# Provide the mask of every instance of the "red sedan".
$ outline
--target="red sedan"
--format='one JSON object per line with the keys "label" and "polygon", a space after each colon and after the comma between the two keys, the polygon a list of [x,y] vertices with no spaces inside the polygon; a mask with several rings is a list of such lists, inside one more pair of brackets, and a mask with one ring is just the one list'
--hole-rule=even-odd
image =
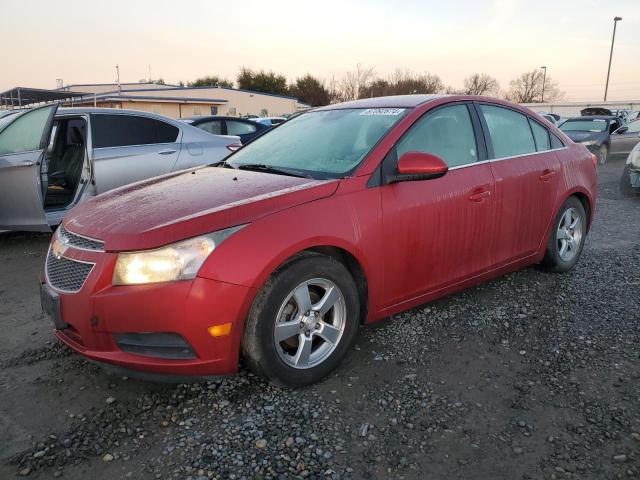
{"label": "red sedan", "polygon": [[220,164],[169,174],[96,197],[72,209],[53,238],[46,262],[41,303],[55,323],[57,337],[82,355],[101,362],[151,375],[202,377],[235,373],[241,354],[254,371],[279,384],[297,387],[317,381],[336,368],[354,342],[358,327],[531,264],[542,264],[548,271],[565,272],[576,266],[595,210],[596,164],[588,150],[526,108],[485,97],[412,95],[361,100],[315,109],[288,121],[244,147]]}

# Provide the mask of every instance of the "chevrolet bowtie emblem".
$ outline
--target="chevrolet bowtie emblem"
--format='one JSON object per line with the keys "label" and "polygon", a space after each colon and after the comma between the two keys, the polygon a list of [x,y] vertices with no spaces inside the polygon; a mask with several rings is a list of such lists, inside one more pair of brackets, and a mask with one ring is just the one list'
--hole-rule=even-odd
{"label": "chevrolet bowtie emblem", "polygon": [[63,257],[67,249],[67,246],[62,243],[59,239],[56,239],[52,246],[52,252],[55,258],[59,260]]}

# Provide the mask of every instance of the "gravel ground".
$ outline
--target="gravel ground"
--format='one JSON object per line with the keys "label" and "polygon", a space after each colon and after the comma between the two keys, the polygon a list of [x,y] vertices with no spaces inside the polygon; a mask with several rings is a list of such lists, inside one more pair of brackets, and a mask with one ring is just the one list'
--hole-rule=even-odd
{"label": "gravel ground", "polygon": [[640,477],[640,199],[622,199],[616,188],[623,162],[610,162],[601,169],[597,219],[577,268],[567,275],[552,275],[530,268],[361,329],[356,347],[339,370],[321,384],[291,392],[266,384],[243,369],[239,376],[196,385],[162,385],[111,376],[56,343],[40,311],[36,280],[48,241],[47,235],[0,234],[0,323],[3,333],[0,352],[0,478],[140,478],[338,478],[611,479]]}

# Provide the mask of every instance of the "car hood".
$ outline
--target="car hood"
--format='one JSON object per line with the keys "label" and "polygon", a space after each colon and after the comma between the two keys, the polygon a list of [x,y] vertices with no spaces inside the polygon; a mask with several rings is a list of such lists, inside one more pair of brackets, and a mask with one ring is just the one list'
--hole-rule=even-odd
{"label": "car hood", "polygon": [[601,140],[606,138],[606,133],[604,132],[575,131],[567,131],[569,132],[564,132],[569,138],[575,142],[582,142],[590,140]]}
{"label": "car hood", "polygon": [[74,207],[65,218],[63,224],[70,232],[102,240],[107,251],[121,251],[157,248],[183,239],[250,222],[267,215],[304,203],[332,195],[339,184],[339,180],[317,180],[265,173],[213,167],[202,167],[170,174],[123,187],[95,197]]}

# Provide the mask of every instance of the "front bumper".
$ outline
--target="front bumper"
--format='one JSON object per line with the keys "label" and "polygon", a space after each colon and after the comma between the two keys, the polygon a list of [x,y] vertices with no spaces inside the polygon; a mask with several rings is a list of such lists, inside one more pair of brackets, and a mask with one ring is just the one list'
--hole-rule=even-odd
{"label": "front bumper", "polygon": [[[255,292],[252,288],[196,277],[194,280],[133,286],[112,286],[111,281],[116,254],[68,250],[65,257],[77,260],[95,262],[95,266],[78,293],[58,292],[60,304],[60,316],[67,328],[56,328],[55,333],[58,339],[89,359],[136,371],[182,377],[195,376],[199,377],[231,374],[237,371],[243,324]],[[119,348],[116,339],[124,334],[139,334],[143,333],[177,334],[187,342],[193,353],[192,358],[184,359],[160,358],[126,352]],[[232,323],[230,334],[214,337],[207,331],[211,326]]]}

